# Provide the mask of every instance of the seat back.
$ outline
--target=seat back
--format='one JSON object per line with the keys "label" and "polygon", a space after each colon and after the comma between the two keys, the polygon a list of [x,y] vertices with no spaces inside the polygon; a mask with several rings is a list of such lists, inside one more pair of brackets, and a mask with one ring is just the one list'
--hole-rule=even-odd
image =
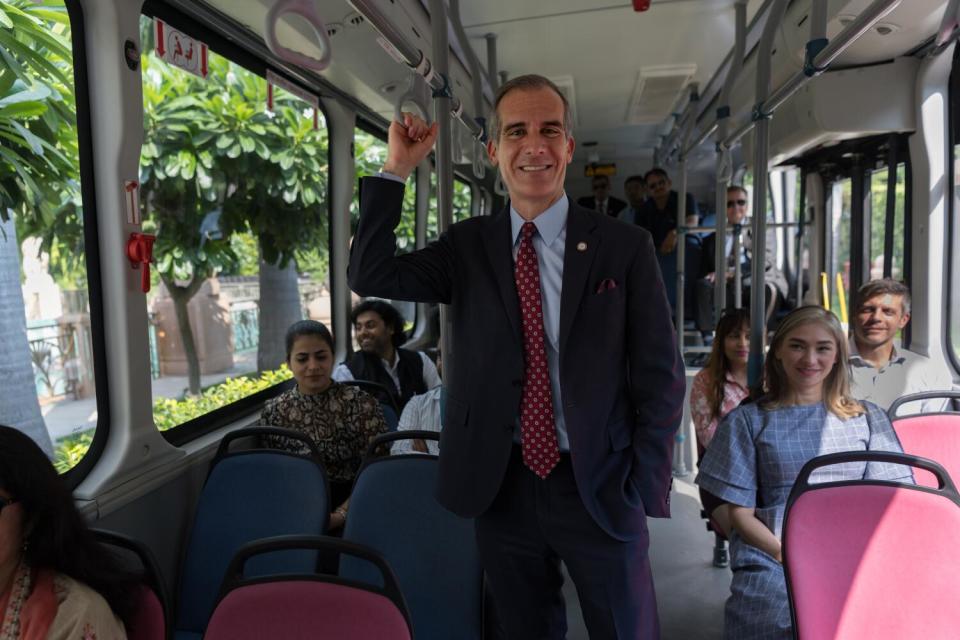
{"label": "seat back", "polygon": [[[257,428],[235,431],[224,438],[199,499],[180,578],[179,605],[176,628],[178,632],[202,633],[213,610],[218,591],[231,558],[241,546],[249,542],[279,535],[316,535],[325,532],[329,510],[329,486],[315,446],[301,434],[286,429]],[[251,572],[277,574],[312,571],[317,561],[316,552],[299,550],[263,555],[251,562]],[[303,455],[261,448],[236,452],[229,452],[229,443],[247,436],[292,438],[305,444],[314,455]]]}
{"label": "seat back", "polygon": [[[804,466],[789,497],[783,531],[784,565],[796,637],[801,639],[868,638],[879,640],[899,638],[954,638],[960,625],[960,609],[955,605],[960,597],[960,554],[956,554],[956,532],[960,530],[960,497],[944,468],[933,461],[897,453],[864,451],[832,454],[815,458]],[[937,488],[879,480],[859,480],[809,484],[810,475],[815,469],[834,464],[865,461],[905,464],[926,470],[938,478]]]}
{"label": "seat back", "polygon": [[395,414],[399,415],[400,409],[396,403],[393,394],[383,385],[376,382],[365,380],[351,380],[341,382],[341,384],[357,387],[373,396],[383,405],[391,407]]}
{"label": "seat back", "polygon": [[127,629],[127,637],[131,640],[166,640],[170,626],[167,618],[169,610],[167,593],[156,561],[151,551],[143,543],[118,533],[99,529],[91,530],[101,545],[120,549],[126,552],[125,556],[132,555],[143,577],[137,596],[137,607],[133,619]]}
{"label": "seat back", "polygon": [[[922,414],[897,419],[892,423],[903,448],[904,452],[934,460],[943,465],[952,476],[960,477],[960,415],[952,414]],[[924,486],[937,486],[937,480],[932,474],[924,470],[919,470],[914,473],[917,483]]]}
{"label": "seat back", "polygon": [[[378,458],[371,457],[372,452],[396,440],[407,438],[438,440],[438,433],[431,431],[404,431],[378,437],[373,442],[354,484],[344,536],[348,540],[374,548],[384,556],[395,572],[409,607],[414,633],[419,638],[446,638],[456,628],[458,640],[480,639],[482,627],[482,574],[472,521],[456,516],[439,505],[434,496],[437,482],[438,458],[432,455],[408,454]],[[341,561],[340,576],[360,581],[370,581],[378,578],[369,568],[350,557]]]}
{"label": "seat back", "polygon": [[[935,413],[960,414],[960,391],[946,390],[931,390],[902,396],[893,402],[887,410],[888,417],[893,421],[909,415],[915,415],[921,413],[925,415],[931,415]],[[944,401],[939,411],[922,411],[921,401],[942,399]]]}
{"label": "seat back", "polygon": [[[223,595],[212,616],[204,638],[208,640],[258,640],[264,638],[282,638],[286,640],[304,640],[318,638],[336,638],[340,640],[410,640],[411,634],[402,597],[395,578],[386,562],[373,551],[332,538],[283,536],[258,542],[241,548],[231,565],[224,582]],[[348,555],[374,568],[383,588],[310,572],[298,575],[243,578],[244,565],[254,554],[294,548],[308,548]]]}

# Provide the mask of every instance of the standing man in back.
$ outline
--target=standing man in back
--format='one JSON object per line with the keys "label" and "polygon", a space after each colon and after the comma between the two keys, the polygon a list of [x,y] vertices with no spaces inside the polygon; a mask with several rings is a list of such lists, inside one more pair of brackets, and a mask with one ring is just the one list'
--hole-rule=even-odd
{"label": "standing man in back", "polygon": [[349,284],[359,294],[448,304],[453,328],[451,357],[458,363],[448,375],[437,494],[440,503],[461,516],[474,518],[480,555],[504,629],[511,640],[561,639],[567,632],[559,562],[564,561],[575,583],[591,638],[658,638],[659,628],[649,560],[646,517],[668,517],[673,437],[681,419],[685,380],[650,233],[571,203],[563,191],[564,174],[574,149],[569,108],[557,87],[541,75],[516,77],[498,88],[487,152],[508,186],[510,205],[497,216],[472,218],[453,225],[439,240],[419,251],[397,256],[394,229],[400,220],[405,179],[432,148],[438,130],[411,116],[390,125],[388,157],[381,176],[364,178],[360,193],[360,220],[350,253]]}

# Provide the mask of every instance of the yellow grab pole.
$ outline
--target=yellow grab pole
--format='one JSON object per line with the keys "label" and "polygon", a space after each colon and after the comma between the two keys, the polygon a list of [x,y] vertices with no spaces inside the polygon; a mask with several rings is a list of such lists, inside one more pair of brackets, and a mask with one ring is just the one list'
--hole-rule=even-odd
{"label": "yellow grab pole", "polygon": [[841,321],[844,325],[848,323],[848,311],[846,301],[846,297],[844,285],[841,273],[836,273],[836,281],[838,296],[838,303]]}
{"label": "yellow grab pole", "polygon": [[828,277],[826,272],[821,272],[821,283],[822,305],[826,310],[830,311],[830,300],[828,286]]}

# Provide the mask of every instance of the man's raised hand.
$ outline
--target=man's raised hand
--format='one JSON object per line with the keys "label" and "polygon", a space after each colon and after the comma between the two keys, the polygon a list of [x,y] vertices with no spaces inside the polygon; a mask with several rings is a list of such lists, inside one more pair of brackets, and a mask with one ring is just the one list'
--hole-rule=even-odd
{"label": "man's raised hand", "polygon": [[397,176],[405,180],[428,154],[434,145],[438,134],[439,126],[436,122],[429,126],[420,118],[409,113],[403,112],[403,123],[394,120],[389,127],[388,136],[388,150],[387,159],[383,167],[383,171]]}

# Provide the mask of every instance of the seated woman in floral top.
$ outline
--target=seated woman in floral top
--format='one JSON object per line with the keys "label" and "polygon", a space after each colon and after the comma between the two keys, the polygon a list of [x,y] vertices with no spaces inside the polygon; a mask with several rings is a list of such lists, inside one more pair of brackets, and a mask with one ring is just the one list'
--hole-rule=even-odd
{"label": "seated woman in floral top", "polygon": [[[712,349],[705,367],[697,373],[692,384],[690,399],[690,407],[698,444],[698,452],[702,456],[710,442],[721,419],[737,407],[749,394],[747,386],[747,366],[749,353],[750,319],[748,309],[735,309],[725,313],[718,322]],[[728,534],[730,525],[727,506],[713,496],[701,490],[701,499],[704,509],[721,529],[724,535]],[[725,566],[723,560],[714,560],[718,566]]]}
{"label": "seated woman in floral top", "polygon": [[[330,484],[332,504],[339,505],[330,516],[330,529],[340,529],[345,523],[351,487],[366,448],[374,437],[387,431],[387,426],[379,404],[375,398],[355,387],[334,382],[331,377],[333,366],[333,339],[328,329],[320,322],[305,320],[294,323],[288,330],[286,336],[287,363],[297,383],[294,388],[267,402],[257,424],[293,429],[309,437],[317,447]],[[277,437],[272,444],[302,452],[297,443]]]}

